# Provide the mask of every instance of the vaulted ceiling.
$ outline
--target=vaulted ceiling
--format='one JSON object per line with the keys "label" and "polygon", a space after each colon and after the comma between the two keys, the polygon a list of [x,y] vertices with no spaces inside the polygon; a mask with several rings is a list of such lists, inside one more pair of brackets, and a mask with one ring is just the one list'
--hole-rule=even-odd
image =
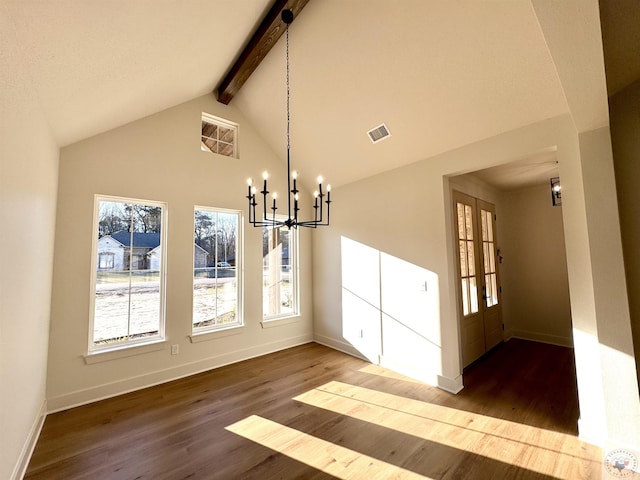
{"label": "vaulted ceiling", "polygon": [[23,67],[32,82],[59,145],[64,146],[203,95],[212,92],[272,0],[61,0],[50,2],[39,0],[1,0],[0,9],[5,8],[14,26],[16,40],[23,52]]}
{"label": "vaulted ceiling", "polygon": [[[585,102],[568,90],[566,81],[601,52],[575,59],[575,65],[566,59],[578,37],[600,32],[578,0],[445,1],[441,0],[310,0],[290,28],[292,157],[295,168],[308,175],[320,173],[338,186],[544,119],[569,112]],[[213,91],[270,6],[272,0],[59,0],[51,3],[38,0],[3,0],[0,9],[9,19],[23,55],[22,68],[31,81],[59,145],[64,146]],[[285,97],[284,42],[279,41],[231,102],[250,120],[273,150],[285,158]],[[365,132],[385,122],[393,136],[374,145]],[[606,123],[606,95],[603,109],[600,101],[595,110],[596,123]]]}

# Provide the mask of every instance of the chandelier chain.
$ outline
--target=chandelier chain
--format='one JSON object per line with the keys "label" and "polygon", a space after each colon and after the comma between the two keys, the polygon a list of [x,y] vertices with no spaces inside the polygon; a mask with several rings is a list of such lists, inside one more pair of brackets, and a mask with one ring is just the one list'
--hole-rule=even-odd
{"label": "chandelier chain", "polygon": [[286,97],[287,119],[287,151],[291,150],[290,149],[290,90],[289,67],[289,26],[287,23],[286,32]]}

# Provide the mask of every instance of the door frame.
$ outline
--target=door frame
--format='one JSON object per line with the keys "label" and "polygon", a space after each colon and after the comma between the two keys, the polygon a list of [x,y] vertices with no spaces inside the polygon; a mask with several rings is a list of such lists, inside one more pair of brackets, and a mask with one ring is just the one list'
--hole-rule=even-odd
{"label": "door frame", "polygon": [[[451,218],[453,235],[451,245],[453,252],[454,269],[456,288],[455,298],[458,321],[460,366],[462,370],[475,361],[491,349],[503,341],[502,300],[499,269],[499,257],[497,251],[497,233],[495,223],[495,204],[455,189],[451,188],[451,203],[452,213]],[[462,276],[460,256],[458,212],[457,203],[472,205],[472,219],[474,254],[473,259],[476,281],[476,294],[478,311],[470,314],[464,315],[462,284]],[[486,304],[487,300],[484,293],[486,290],[485,279],[484,256],[482,236],[482,223],[479,213],[483,210],[492,212],[493,244],[493,255],[495,266],[497,289],[497,307],[501,310],[493,311],[491,315],[496,315],[500,324],[499,342],[490,341],[491,345],[487,346],[486,316],[489,309]],[[473,352],[466,351],[466,337],[470,330],[482,328],[482,347],[478,346]]]}

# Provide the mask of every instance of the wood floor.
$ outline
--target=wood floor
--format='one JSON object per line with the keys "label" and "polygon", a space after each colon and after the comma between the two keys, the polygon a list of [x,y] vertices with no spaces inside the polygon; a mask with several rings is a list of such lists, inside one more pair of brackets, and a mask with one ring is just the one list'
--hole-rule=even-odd
{"label": "wood floor", "polygon": [[25,478],[30,479],[348,479],[601,479],[601,450],[576,440],[578,410],[572,350],[565,348],[512,339],[469,368],[464,375],[465,388],[458,396],[416,382],[360,360],[313,343],[221,368],[213,371],[48,416]]}

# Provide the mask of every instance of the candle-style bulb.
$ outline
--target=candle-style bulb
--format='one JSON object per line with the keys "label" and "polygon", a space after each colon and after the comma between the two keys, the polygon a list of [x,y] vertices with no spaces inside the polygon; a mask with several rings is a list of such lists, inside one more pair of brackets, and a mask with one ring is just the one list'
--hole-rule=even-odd
{"label": "candle-style bulb", "polygon": [[275,191],[272,195],[272,197],[275,201],[277,198],[277,194]]}
{"label": "candle-style bulb", "polygon": [[267,171],[264,171],[262,175],[263,179],[266,180],[268,179],[269,175]]}
{"label": "candle-style bulb", "polygon": [[252,186],[253,182],[252,178],[248,178],[247,180],[247,184],[248,186]]}
{"label": "candle-style bulb", "polygon": [[329,192],[331,191],[331,186],[329,183],[326,188],[328,193]]}
{"label": "candle-style bulb", "polygon": [[254,186],[252,186],[251,188],[251,192],[254,196],[256,194],[257,190],[258,189]]}
{"label": "candle-style bulb", "polygon": [[292,177],[294,180],[297,179],[298,174],[297,171],[293,171],[292,173]]}
{"label": "candle-style bulb", "polygon": [[299,195],[297,192],[294,196],[294,198],[297,202],[299,199]]}
{"label": "candle-style bulb", "polygon": [[316,199],[318,196],[318,191],[316,191],[318,190],[314,191],[313,195]]}
{"label": "candle-style bulb", "polygon": [[322,176],[318,176],[317,179],[318,184],[322,184],[323,180],[323,177]]}

